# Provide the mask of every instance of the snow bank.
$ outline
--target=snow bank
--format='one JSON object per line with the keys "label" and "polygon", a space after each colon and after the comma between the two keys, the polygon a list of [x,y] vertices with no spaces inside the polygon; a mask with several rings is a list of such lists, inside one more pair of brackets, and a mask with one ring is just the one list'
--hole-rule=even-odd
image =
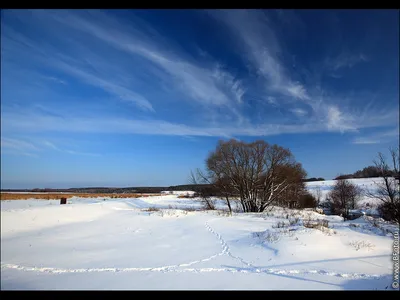
{"label": "snow bank", "polygon": [[161,194],[165,194],[178,195],[192,195],[196,193],[193,191],[161,191]]}

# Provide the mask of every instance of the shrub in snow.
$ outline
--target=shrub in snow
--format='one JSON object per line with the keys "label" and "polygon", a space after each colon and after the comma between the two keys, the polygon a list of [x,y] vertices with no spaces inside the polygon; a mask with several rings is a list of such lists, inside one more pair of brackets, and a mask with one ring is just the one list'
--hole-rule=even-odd
{"label": "shrub in snow", "polygon": [[328,196],[330,200],[331,204],[331,208],[334,214],[341,215],[347,220],[350,216],[350,210],[355,208],[357,203],[360,198],[361,194],[361,189],[357,186],[346,179],[337,180],[331,192],[329,192]]}
{"label": "shrub in snow", "polygon": [[269,231],[270,230],[265,230],[267,231],[259,232],[255,232],[253,233],[253,237],[255,237],[261,240],[262,241],[271,242],[275,242],[279,240],[279,236],[278,233]]}
{"label": "shrub in snow", "polygon": [[196,211],[196,208],[194,207],[185,207],[187,208],[183,208],[183,210],[191,212]]}
{"label": "shrub in snow", "polygon": [[381,216],[386,220],[394,220],[398,222],[400,221],[400,200],[398,199],[397,198],[396,202],[385,202],[381,204],[378,208],[378,211]]}
{"label": "shrub in snow", "polygon": [[307,192],[300,197],[299,202],[299,208],[315,208],[318,204],[318,202],[315,196]]}
{"label": "shrub in snow", "polygon": [[306,219],[308,220],[303,220],[303,226],[307,228],[310,228],[319,230],[324,233],[329,235],[334,234],[336,234],[336,231],[329,228],[329,222],[326,220],[316,220]]}
{"label": "shrub in snow", "polygon": [[230,212],[228,211],[223,210],[219,210],[218,212],[217,210],[217,214],[220,216],[224,216],[227,217],[231,216]]}
{"label": "shrub in snow", "polygon": [[374,245],[368,241],[363,241],[363,240],[361,241],[351,241],[349,244],[349,245],[354,247],[356,250],[357,251],[363,248],[367,248],[367,250],[374,250],[372,249],[376,246]]}
{"label": "shrub in snow", "polygon": [[272,228],[283,228],[288,226],[290,225],[282,221],[277,222],[275,225],[272,225]]}
{"label": "shrub in snow", "polygon": [[321,227],[329,228],[329,221],[325,220],[317,220],[305,219],[307,220],[303,220],[303,226],[307,228],[315,228],[317,229]]}
{"label": "shrub in snow", "polygon": [[215,207],[215,201],[212,200],[208,198],[204,198],[202,199],[201,200],[202,204],[204,209],[207,210],[213,210],[217,209]]}
{"label": "shrub in snow", "polygon": [[360,227],[360,225],[359,224],[355,224],[351,223],[350,225],[349,223],[349,227]]}
{"label": "shrub in snow", "polygon": [[160,211],[160,209],[155,207],[150,207],[144,210],[150,212]]}

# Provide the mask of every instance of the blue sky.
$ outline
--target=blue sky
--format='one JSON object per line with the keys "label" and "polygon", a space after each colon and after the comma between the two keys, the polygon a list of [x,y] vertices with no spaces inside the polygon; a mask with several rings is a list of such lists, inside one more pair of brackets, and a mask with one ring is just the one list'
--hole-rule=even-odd
{"label": "blue sky", "polygon": [[377,153],[399,145],[399,15],[397,10],[101,10],[1,10],[1,188],[25,188],[101,186],[164,186],[188,183],[189,170],[204,166],[204,161],[219,139],[234,138],[245,141],[260,139],[289,148],[311,177],[333,178],[341,173],[350,173],[371,164]]}

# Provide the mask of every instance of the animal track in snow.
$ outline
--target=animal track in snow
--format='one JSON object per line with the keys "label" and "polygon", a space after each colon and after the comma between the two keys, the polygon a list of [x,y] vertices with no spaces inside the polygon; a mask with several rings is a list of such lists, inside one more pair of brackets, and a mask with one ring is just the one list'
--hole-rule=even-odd
{"label": "animal track in snow", "polygon": [[11,269],[23,271],[30,271],[35,272],[56,274],[73,273],[115,272],[165,272],[163,273],[172,272],[182,273],[185,272],[197,273],[206,272],[220,272],[243,273],[261,273],[274,275],[307,274],[314,274],[337,277],[346,278],[371,279],[378,279],[388,276],[386,275],[381,275],[357,273],[344,273],[330,272],[323,270],[284,270],[260,268],[247,268],[249,269],[232,267],[218,268],[181,268],[181,269],[165,266],[166,267],[144,268],[137,268],[133,267],[127,268],[84,268],[70,269],[62,268],[40,267],[29,267],[12,264],[2,264],[0,269]]}
{"label": "animal track in snow", "polygon": [[[13,264],[1,264],[1,269],[12,269],[22,271],[45,273],[56,274],[75,273],[115,272],[161,272],[165,273],[170,272],[175,272],[179,273],[188,272],[194,273],[211,272],[220,272],[243,273],[253,274],[258,273],[274,275],[279,275],[302,274],[302,275],[313,274],[345,278],[373,279],[377,279],[388,276],[386,275],[381,275],[357,273],[342,273],[323,270],[304,270],[296,269],[290,270],[267,268],[258,268],[247,262],[239,256],[236,256],[232,254],[229,247],[220,234],[213,230],[213,228],[205,221],[205,225],[208,231],[215,235],[221,244],[222,250],[218,253],[203,259],[193,261],[174,265],[157,267],[137,267],[117,268],[113,267],[97,268],[65,268],[43,267],[30,267]],[[209,261],[221,255],[227,255],[239,261],[246,266],[246,268],[234,267],[212,268],[188,268],[188,267],[198,263]],[[140,231],[138,228],[135,232]]]}

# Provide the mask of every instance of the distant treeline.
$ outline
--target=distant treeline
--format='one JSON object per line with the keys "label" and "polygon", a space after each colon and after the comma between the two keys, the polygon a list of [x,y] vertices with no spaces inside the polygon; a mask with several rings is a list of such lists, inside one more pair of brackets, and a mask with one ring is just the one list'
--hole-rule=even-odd
{"label": "distant treeline", "polygon": [[[104,194],[109,193],[116,193],[120,194],[127,193],[138,193],[142,194],[151,193],[161,193],[161,191],[197,191],[206,188],[210,190],[211,186],[207,184],[189,184],[185,185],[180,185],[165,187],[128,187],[124,188],[102,187],[75,188],[63,189],[41,188],[29,189],[1,189],[2,192],[32,192],[55,193],[100,193]],[[305,182],[314,181],[324,181],[324,178],[310,178],[304,180]]]}
{"label": "distant treeline", "polygon": [[325,181],[325,179],[323,178],[317,178],[313,177],[311,178],[305,179],[304,182],[308,182],[319,181]]}
{"label": "distant treeline", "polygon": [[36,192],[57,193],[61,193],[59,192],[66,193],[142,193],[159,193],[162,191],[178,191],[193,190],[197,187],[198,188],[203,185],[177,185],[179,186],[161,187],[132,187],[120,188],[96,187],[80,188],[58,189],[47,188],[39,189],[41,188],[29,189],[1,189],[2,192]]}
{"label": "distant treeline", "polygon": [[[335,180],[343,179],[362,178],[382,177],[382,173],[378,167],[374,166],[370,166],[366,167],[361,170],[359,170],[352,174],[343,174],[336,177]],[[388,176],[391,176],[396,177],[396,175],[395,171],[390,170],[386,172]]]}

